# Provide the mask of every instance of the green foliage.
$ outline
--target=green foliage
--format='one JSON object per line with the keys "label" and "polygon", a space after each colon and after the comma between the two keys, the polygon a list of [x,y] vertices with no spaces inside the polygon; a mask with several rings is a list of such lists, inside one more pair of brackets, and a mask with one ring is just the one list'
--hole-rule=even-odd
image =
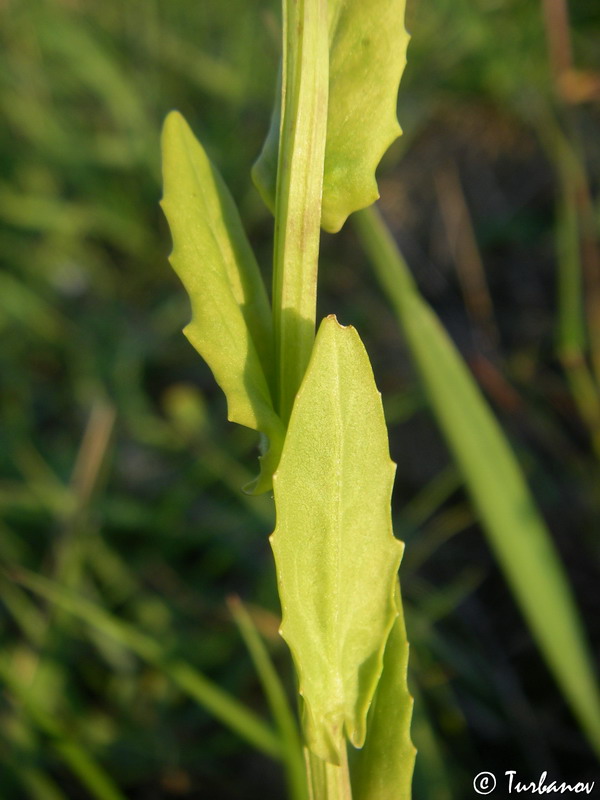
{"label": "green foliage", "polygon": [[237,597],[229,598],[229,607],[250,654],[257,673],[260,679],[281,739],[282,758],[285,764],[288,789],[290,800],[307,800],[308,790],[300,731],[286,695],[285,689],[279,677],[259,632],[253,622],[251,616]]}
{"label": "green foliage", "polygon": [[307,372],[295,403],[281,459],[274,481],[277,526],[271,541],[274,550],[283,615],[281,631],[294,656],[309,747],[322,759],[338,764],[345,734],[358,748],[365,744],[366,718],[382,668],[383,649],[397,610],[394,601],[394,588],[403,545],[392,537],[390,501],[394,467],[390,460],[383,412],[367,355],[355,329],[341,327],[332,316],[322,322]]}
{"label": "green foliage", "polygon": [[[265,137],[278,57],[278,3],[271,0],[166,0],[89,3],[12,0],[0,10],[0,328],[4,336],[0,359],[0,559],[10,570],[24,566],[57,583],[65,561],[77,607],[82,596],[128,627],[122,641],[9,580],[0,580],[0,644],[10,676],[18,677],[24,691],[2,679],[0,706],[0,767],[3,800],[94,797],[94,786],[83,787],[75,763],[63,758],[43,720],[55,721],[63,740],[80,745],[127,798],[195,794],[234,800],[244,793],[278,797],[284,792],[276,768],[205,709],[198,683],[179,684],[158,664],[135,655],[129,644],[141,632],[159,643],[166,662],[186,665],[258,712],[268,712],[242,643],[223,607],[224,593],[235,591],[254,600],[252,615],[289,693],[293,683],[284,644],[277,636],[277,598],[266,532],[274,528],[270,497],[240,494],[254,472],[256,434],[224,423],[222,392],[179,332],[189,317],[189,301],[165,266],[169,236],[159,210],[159,126],[171,107],[180,108],[226,178],[261,266],[271,257],[270,221],[247,175]],[[598,374],[580,384],[590,351],[588,321],[600,320],[588,281],[596,230],[599,148],[595,99],[562,107],[552,84],[539,3],[433,0],[409,6],[412,40],[399,113],[405,135],[389,153],[379,175],[384,210],[421,286],[481,383],[512,443],[566,562],[585,616],[595,614],[599,522],[598,463],[588,439],[598,404]],[[555,762],[563,774],[593,758],[552,686],[480,535],[479,521],[434,433],[424,397],[381,295],[367,275],[351,229],[347,225],[334,244],[326,237],[321,259],[321,307],[358,326],[371,352],[390,427],[390,449],[399,464],[393,507],[396,534],[408,540],[401,577],[411,646],[411,687],[417,699],[413,736],[420,749],[413,792],[418,800],[468,797],[483,757],[490,768]],[[445,157],[456,162],[500,329],[495,349],[484,348],[477,320],[466,316],[456,282],[460,266],[441,226],[435,177]],[[600,12],[589,0],[569,3],[574,66],[568,85],[593,89],[600,64]],[[562,177],[556,147],[539,144],[552,119],[571,138],[577,165]],[[567,322],[577,358],[563,375],[550,342],[559,322]],[[566,280],[557,295],[563,314],[556,318],[551,241],[557,238]],[[111,441],[102,436],[91,410],[108,401],[117,418]],[[513,408],[481,370],[481,353],[519,402]],[[592,222],[584,221],[579,206],[589,174]]]}
{"label": "green foliage", "polygon": [[141,658],[158,666],[182,689],[239,735],[246,739],[255,747],[272,757],[279,758],[281,749],[279,742],[270,729],[252,712],[184,661],[172,658],[163,644],[137,627],[128,625],[91,602],[38,575],[23,573],[18,578],[25,586],[86,623],[90,627],[115,640]]}
{"label": "green foliage", "polygon": [[280,421],[274,410],[269,386],[272,369],[272,340],[270,311],[265,289],[255,258],[245,236],[236,207],[220,176],[178,112],[171,112],[165,123],[163,137],[164,210],[171,228],[174,244],[170,260],[190,296],[193,318],[184,331],[191,343],[207,362],[227,398],[229,419],[268,436],[270,450],[258,482],[263,491],[267,489],[280,452],[283,432]]}
{"label": "green foliage", "polygon": [[[394,622],[386,645],[382,673],[368,716],[368,733],[364,747],[356,753],[351,761],[353,800],[388,800],[392,797],[396,800],[409,800],[412,796],[412,778],[416,751],[410,736],[413,703],[407,687],[408,654],[409,650],[403,616],[401,610]],[[398,585],[396,589],[397,608],[402,609]]]}
{"label": "green foliage", "polygon": [[[409,37],[404,28],[405,0],[335,0],[328,2],[329,60],[329,98],[325,158],[323,180],[322,225],[327,232],[338,232],[351,213],[372,204],[379,196],[375,176],[375,171],[384,153],[401,132],[396,113],[398,87],[406,62],[406,53]],[[267,140],[253,171],[254,181],[270,208],[274,208],[280,123],[280,102],[278,97]]]}
{"label": "green foliage", "polygon": [[464,477],[492,547],[552,671],[596,750],[600,753],[600,696],[594,669],[567,578],[546,527],[530,494],[519,466],[507,441],[452,343],[433,312],[422,299],[396,246],[376,211],[369,209],[356,216],[357,228],[382,285],[390,297],[424,385],[432,409]]}
{"label": "green foliage", "polygon": [[[33,725],[48,737],[57,755],[67,765],[96,800],[125,800],[124,796],[108,773],[87,750],[85,746],[73,739],[51,715],[31,697],[25,684],[13,672],[4,659],[0,664],[0,679],[20,700]],[[43,773],[27,777],[33,777],[36,786],[43,785],[51,798],[53,789],[51,782],[44,781]]]}
{"label": "green foliage", "polygon": [[[390,508],[394,469],[390,459],[383,411],[366,351],[353,328],[342,328],[333,317],[324,320],[313,347],[317,268],[327,121],[328,62],[325,0],[284,3],[283,110],[276,183],[273,302],[277,409],[288,426],[279,465],[273,479],[277,526],[272,538],[283,616],[281,631],[292,652],[298,677],[305,740],[311,752],[307,762],[313,795],[324,800],[350,796],[345,739],[362,748],[367,734],[367,715],[381,675],[386,640],[400,608],[394,589],[403,546],[393,537]],[[228,398],[229,418],[270,435],[276,415],[267,390],[271,348],[255,346],[254,337],[267,341],[266,306],[262,282],[230,196],[181,116],[170,114],[163,135],[164,208],[173,233],[174,251],[171,260],[191,297],[193,318],[185,333],[207,362]],[[360,19],[345,20],[340,7],[333,13],[333,28],[343,31],[346,24],[356,31]],[[409,740],[410,702],[405,690],[403,740]],[[261,301],[257,314],[251,312],[257,295]],[[367,48],[359,53],[365,71]],[[249,639],[256,659],[256,640]],[[267,666],[261,655],[261,673]]]}

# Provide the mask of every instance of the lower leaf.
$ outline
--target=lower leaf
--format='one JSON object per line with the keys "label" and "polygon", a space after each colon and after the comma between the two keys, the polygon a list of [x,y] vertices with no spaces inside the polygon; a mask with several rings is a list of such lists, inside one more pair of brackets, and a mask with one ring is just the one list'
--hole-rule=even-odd
{"label": "lower leaf", "polygon": [[403,544],[392,536],[390,501],[395,467],[390,459],[384,414],[368,357],[357,332],[351,327],[341,327],[333,316],[321,322],[310,363],[294,405],[279,467],[273,478],[277,523],[272,539],[283,613],[282,633],[294,656],[303,703],[304,725],[308,746],[321,759],[339,765],[347,737],[358,748],[364,744],[368,711],[382,670],[384,645],[397,614],[394,593]]}

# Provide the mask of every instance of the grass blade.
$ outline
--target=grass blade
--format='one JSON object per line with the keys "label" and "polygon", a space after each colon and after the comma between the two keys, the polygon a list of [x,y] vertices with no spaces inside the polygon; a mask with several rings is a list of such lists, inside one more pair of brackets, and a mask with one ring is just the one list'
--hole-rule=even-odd
{"label": "grass blade", "polygon": [[286,767],[288,788],[290,800],[307,800],[307,787],[302,745],[296,721],[291,709],[283,687],[263,642],[248,612],[238,597],[231,597],[228,602],[230,610],[248,650],[262,684],[274,718],[277,724],[282,743],[282,754]]}
{"label": "grass blade", "polygon": [[600,754],[600,695],[577,609],[563,568],[550,536],[531,496],[513,452],[474,381],[436,316],[419,294],[408,269],[391,235],[377,211],[373,207],[355,215],[357,230],[383,288],[391,300],[427,393],[432,410],[450,449],[460,468],[493,550],[527,621],[558,683],[595,750]]}
{"label": "grass blade", "polygon": [[30,590],[45,598],[116,641],[139,657],[163,670],[172,681],[222,723],[247,741],[258,750],[276,759],[281,758],[281,745],[271,729],[256,715],[186,662],[169,658],[162,644],[133,626],[118,619],[86,599],[66,590],[45,578],[20,568],[16,579]]}

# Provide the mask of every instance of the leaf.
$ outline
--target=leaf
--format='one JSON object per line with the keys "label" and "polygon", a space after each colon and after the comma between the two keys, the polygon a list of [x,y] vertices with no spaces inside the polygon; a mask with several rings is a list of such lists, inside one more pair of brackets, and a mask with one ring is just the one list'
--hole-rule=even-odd
{"label": "leaf", "polygon": [[[379,196],[375,176],[375,171],[384,153],[401,132],[396,115],[396,106],[399,83],[406,63],[406,53],[409,37],[404,27],[405,0],[329,0],[330,76],[329,101],[322,212],[322,226],[326,231],[337,232],[351,213],[372,204]],[[280,99],[278,99],[267,138],[253,171],[254,181],[270,209],[274,208],[276,170],[280,122]]]}
{"label": "leaf", "polygon": [[[410,734],[413,701],[407,686],[407,674],[409,647],[406,636],[403,614],[399,613],[391,630],[385,650],[383,670],[368,717],[367,735],[364,747],[355,753],[351,763],[351,775],[354,800],[410,800],[412,779],[416,753]],[[402,608],[399,587],[396,592],[397,607]]]}
{"label": "leaf", "polygon": [[423,300],[391,235],[375,209],[368,209],[355,216],[355,223],[364,247],[371,258],[380,282],[391,299],[438,424],[461,471],[492,548],[527,621],[555,677],[596,751],[600,753],[600,697],[594,669],[568,579],[544,522],[533,500],[515,456],[474,380],[449,337],[432,310]]}
{"label": "leaf", "polygon": [[161,203],[171,229],[174,245],[170,261],[189,294],[192,308],[192,320],[184,330],[186,336],[210,367],[217,382],[226,395],[229,420],[266,434],[272,448],[262,468],[260,489],[267,490],[272,472],[276,466],[283,437],[282,425],[274,410],[269,385],[271,379],[272,345],[271,320],[267,296],[258,267],[244,232],[234,203],[222,179],[179,112],[171,112],[166,119],[162,138],[164,193]]}
{"label": "leaf", "polygon": [[364,743],[368,710],[381,672],[385,642],[396,615],[394,588],[403,546],[392,534],[390,502],[395,466],[390,460],[382,406],[366,351],[353,327],[340,327],[335,317],[327,317],[320,326],[308,370],[294,405],[281,459],[273,481],[278,524],[271,538],[275,558],[283,616],[281,632],[291,649],[298,674],[308,745],[319,758],[338,764],[345,733],[357,748]]}

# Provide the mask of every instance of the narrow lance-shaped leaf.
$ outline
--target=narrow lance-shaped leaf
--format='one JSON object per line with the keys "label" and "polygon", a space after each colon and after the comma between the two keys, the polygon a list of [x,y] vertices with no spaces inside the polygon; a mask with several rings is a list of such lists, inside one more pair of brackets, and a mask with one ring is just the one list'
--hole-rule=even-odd
{"label": "narrow lance-shaped leaf", "polygon": [[396,592],[396,602],[400,612],[394,623],[386,645],[383,670],[368,717],[367,737],[363,748],[352,755],[351,770],[353,800],[410,800],[412,779],[416,753],[410,735],[413,701],[407,687],[407,673],[409,649],[403,617],[399,585]]}
{"label": "narrow lance-shaped leaf", "polygon": [[433,311],[422,298],[392,237],[375,209],[367,209],[354,217],[361,240],[373,263],[376,272],[394,307],[427,394],[431,408],[452,453],[461,470],[491,546],[548,664],[596,751],[600,754],[600,696],[595,672],[568,580],[549,533],[529,491],[515,456],[475,382]]}
{"label": "narrow lance-shaped leaf", "polygon": [[298,727],[283,686],[273,663],[251,616],[237,597],[231,597],[228,601],[229,608],[250,654],[270,707],[272,715],[276,723],[282,747],[282,757],[285,767],[289,800],[308,800],[308,791],[302,747]]}
{"label": "narrow lance-shaped leaf", "polygon": [[281,634],[290,646],[298,674],[308,747],[323,760],[338,764],[346,735],[357,748],[364,743],[367,713],[381,672],[385,642],[397,613],[393,591],[403,546],[392,534],[390,502],[395,467],[390,459],[383,410],[366,351],[353,327],[341,327],[333,316],[322,321],[309,366],[294,405],[280,463],[273,480],[277,519],[276,529],[272,537],[283,616]]}
{"label": "narrow lance-shaped leaf", "polygon": [[266,434],[271,444],[268,458],[263,463],[258,489],[269,489],[271,472],[276,466],[283,436],[282,425],[273,408],[270,387],[272,360],[272,336],[269,304],[260,272],[242,227],[236,207],[222,179],[179,112],[171,112],[165,122],[162,141],[164,186],[163,208],[171,229],[174,246],[170,261],[189,294],[192,308],[192,319],[183,332],[209,366],[226,396],[229,420]]}
{"label": "narrow lance-shaped leaf", "polygon": [[[374,171],[388,147],[401,133],[396,114],[397,91],[406,62],[406,53],[409,37],[404,27],[405,0],[328,0],[330,55],[329,101],[322,204],[322,227],[329,232],[337,232],[351,213],[369,205],[379,197]],[[254,180],[268,207],[274,208],[278,142],[280,130],[280,102],[278,98],[267,138],[253,171]]]}

